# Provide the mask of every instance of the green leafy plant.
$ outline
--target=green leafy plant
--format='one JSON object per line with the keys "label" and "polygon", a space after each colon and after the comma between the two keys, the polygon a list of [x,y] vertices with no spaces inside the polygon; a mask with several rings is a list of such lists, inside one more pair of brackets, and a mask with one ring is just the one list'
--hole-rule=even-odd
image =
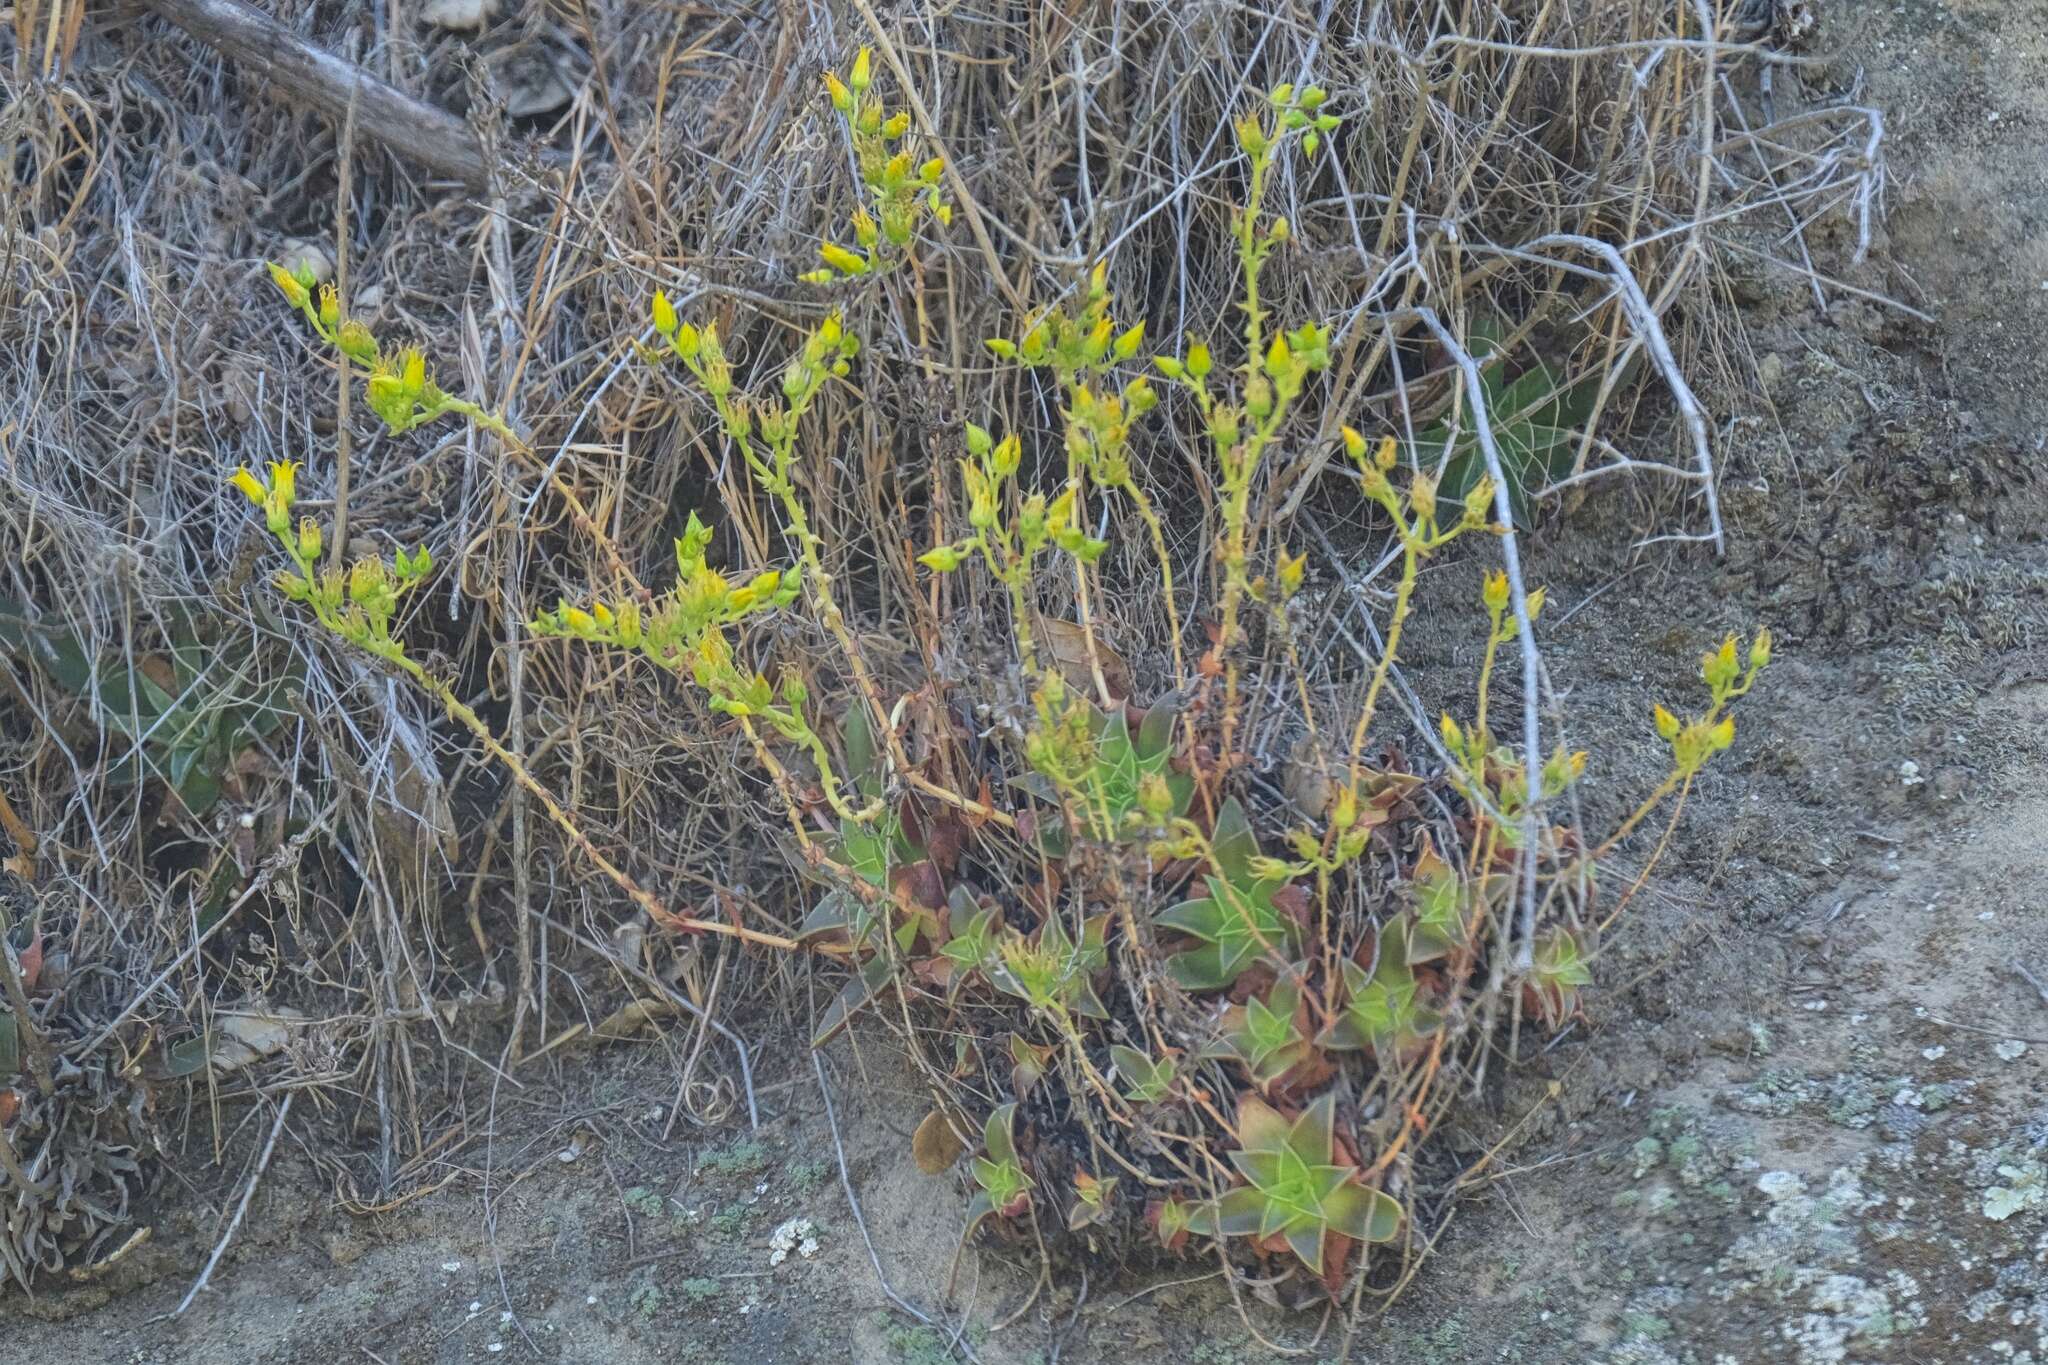
{"label": "green leafy plant", "polygon": [[1110,1016],[1096,992],[1091,978],[1107,964],[1107,915],[1087,919],[1078,938],[1071,935],[1055,913],[1031,936],[1012,934],[1001,942],[992,974],[997,989],[1028,1002],[1034,1009],[1064,1021],[1070,1013],[1105,1020]]}
{"label": "green leafy plant", "polygon": [[917,158],[912,118],[908,112],[890,112],[872,90],[872,52],[863,47],[844,78],[829,72],[824,78],[832,106],[844,120],[853,145],[855,163],[872,208],[859,209],[851,219],[855,248],[828,241],[820,248],[823,266],[803,277],[807,283],[822,284],[870,275],[895,263],[887,247],[900,251],[909,245],[922,217],[928,216],[943,226],[951,223],[951,210],[938,189],[946,164],[938,157]]}
{"label": "green leafy plant", "polygon": [[1356,1164],[1342,1160],[1334,1136],[1335,1097],[1325,1094],[1290,1121],[1258,1099],[1245,1098],[1237,1114],[1239,1147],[1228,1156],[1246,1183],[1223,1193],[1192,1221],[1196,1229],[1218,1237],[1251,1236],[1268,1246],[1282,1245],[1316,1276],[1325,1273],[1326,1251],[1334,1235],[1363,1243],[1391,1241],[1398,1233],[1404,1216],[1397,1200],[1364,1182]]}
{"label": "green leafy plant", "polygon": [[1224,1012],[1220,1025],[1223,1041],[1207,1055],[1236,1059],[1244,1065],[1256,1085],[1263,1090],[1315,1059],[1318,1046],[1304,1030],[1306,1017],[1300,979],[1302,967],[1290,967],[1263,997],[1256,995]]}
{"label": "green leafy plant", "polygon": [[1163,1100],[1172,1092],[1178,1073],[1178,1065],[1172,1057],[1162,1057],[1156,1060],[1135,1049],[1121,1045],[1111,1045],[1109,1052],[1114,1067],[1125,1083],[1124,1095],[1136,1104],[1152,1104]]}
{"label": "green leafy plant", "polygon": [[1076,1171],[1074,1175],[1075,1199],[1069,1210],[1068,1227],[1070,1231],[1078,1231],[1107,1221],[1115,1209],[1115,1194],[1122,1178],[1113,1176],[1100,1180],[1087,1171]]}
{"label": "green leafy plant", "polygon": [[169,613],[170,638],[164,649],[134,663],[119,654],[94,652],[72,633],[31,619],[21,605],[0,597],[0,649],[31,664],[88,709],[96,728],[128,743],[105,768],[106,780],[125,787],[145,778],[160,779],[190,816],[204,816],[217,802],[239,756],[275,732],[287,710],[284,695],[297,678],[297,664],[268,681],[254,681],[232,661],[223,659],[198,621],[182,612]]}
{"label": "green leafy plant", "polygon": [[[1033,697],[1039,723],[1026,740],[1026,756],[1035,771],[1016,780],[1021,788],[1072,815],[1075,832],[1104,843],[1135,838],[1148,829],[1160,829],[1185,816],[1194,792],[1193,776],[1170,768],[1176,712],[1173,695],[1161,699],[1144,712],[1135,736],[1122,709],[1109,715],[1069,691],[1057,674],[1049,675]],[[1065,822],[1039,831],[1040,845],[1056,857],[1068,852]]]}
{"label": "green leafy plant", "polygon": [[[1425,565],[1461,539],[1492,534],[1497,490],[1446,425],[1436,457],[1331,421],[1355,472],[1361,522],[1385,531],[1397,573],[1361,694],[1321,685],[1298,651],[1310,566],[1272,532],[1273,452],[1312,438],[1305,420],[1336,361],[1328,328],[1276,322],[1262,298],[1262,272],[1296,233],[1265,201],[1285,156],[1314,157],[1340,126],[1318,87],[1280,85],[1233,124],[1247,194],[1229,220],[1242,291],[1242,335],[1148,358],[1145,322],[1118,319],[1102,261],[1076,276],[1068,303],[1026,316],[987,352],[1060,405],[1053,428],[960,426],[957,480],[908,479],[898,491],[916,534],[870,541],[830,500],[859,404],[901,352],[875,356],[846,323],[921,296],[920,233],[947,223],[942,162],[916,164],[914,120],[886,109],[866,53],[826,88],[852,139],[860,205],[810,281],[850,296],[773,357],[683,318],[662,292],[649,303],[659,362],[676,364],[718,421],[710,438],[745,476],[723,487],[740,543],[758,560],[779,535],[790,566],[714,567],[714,533],[694,514],[676,545],[677,580],[664,594],[637,588],[538,615],[535,634],[638,656],[686,682],[723,727],[736,727],[781,799],[811,907],[794,938],[719,925],[756,943],[828,953],[848,974],[813,1031],[821,1045],[863,1011],[898,1030],[941,1115],[990,1105],[967,1232],[997,1215],[1048,1240],[1110,1225],[1142,1202],[1164,1250],[1242,1238],[1339,1292],[1354,1248],[1398,1236],[1414,1152],[1440,1124],[1474,1061],[1518,1020],[1560,1025],[1591,981],[1589,910],[1602,856],[1733,742],[1732,707],[1770,656],[1767,633],[1739,666],[1733,639],[1702,662],[1711,705],[1692,719],[1652,714],[1673,755],[1669,777],[1603,845],[1558,826],[1554,801],[1586,771],[1584,753],[1522,754],[1492,736],[1488,698],[1499,653],[1539,619],[1544,599],[1491,572],[1479,584],[1487,631],[1470,719],[1442,718],[1444,765],[1377,725]],[[399,604],[433,568],[422,553],[346,574],[317,568],[319,530],[290,527],[291,468],[239,479],[295,567],[279,584],[324,627],[412,677],[530,787],[540,790],[444,684],[407,656],[394,631]],[[498,432],[505,424],[431,385],[423,361],[385,356],[294,275],[299,307],[350,362],[369,365],[373,407],[396,430],[449,414]],[[1132,602],[1129,564],[1105,552],[1129,515],[1143,526],[1167,627],[1174,677],[1134,698],[1098,631]],[[1487,366],[1513,488],[1557,448],[1580,399],[1534,369],[1509,380]],[[877,650],[872,620],[851,620],[836,572],[866,589],[878,565],[884,600],[909,598],[912,648]],[[961,674],[936,642],[960,620],[1008,623],[994,683]],[[1282,815],[1267,742],[1303,730],[1324,795]],[[1192,434],[1187,489],[1146,477],[1141,427]],[[1037,1187],[1019,1147],[1072,1155],[1073,1192]],[[776,663],[783,626],[804,627],[833,657]],[[655,906],[548,802],[549,815],[645,906]],[[1204,651],[1184,654],[1185,603],[1199,603]],[[1205,571],[1177,590],[1176,558],[1198,543]],[[1169,545],[1162,506],[1201,525]],[[1034,1132],[1028,1115],[1058,1115],[1060,1133]],[[1232,1123],[1218,1106],[1244,1088]]]}
{"label": "green leafy plant", "polygon": [[1318,1040],[1322,1046],[1338,1050],[1371,1049],[1384,1063],[1396,1061],[1422,1040],[1441,1028],[1441,1015],[1426,1003],[1422,986],[1414,970],[1409,925],[1397,918],[1379,935],[1375,961],[1370,972],[1349,958],[1341,965],[1346,997],[1345,1008]]}
{"label": "green leafy plant", "polygon": [[1552,1026],[1560,1025],[1575,1012],[1580,990],[1594,982],[1576,936],[1567,929],[1557,927],[1538,939],[1533,954],[1533,964],[1526,978],[1525,991],[1534,1013]]}
{"label": "green leafy plant", "polygon": [[1169,907],[1158,915],[1159,926],[1190,936],[1198,945],[1166,959],[1167,972],[1182,987],[1193,991],[1231,986],[1245,969],[1262,960],[1286,962],[1298,945],[1298,925],[1275,901],[1288,884],[1286,875],[1275,875],[1258,853],[1258,842],[1241,807],[1233,798],[1220,809],[1209,846],[1212,871],[1203,877],[1208,895]]}
{"label": "green leafy plant", "polygon": [[1013,1131],[1016,1103],[1007,1103],[994,1110],[984,1125],[983,1135],[986,1155],[974,1158],[971,1169],[977,1190],[969,1205],[967,1231],[969,1237],[983,1220],[991,1216],[1011,1218],[1021,1215],[1030,1204],[1033,1182],[1025,1170],[1014,1145]]}

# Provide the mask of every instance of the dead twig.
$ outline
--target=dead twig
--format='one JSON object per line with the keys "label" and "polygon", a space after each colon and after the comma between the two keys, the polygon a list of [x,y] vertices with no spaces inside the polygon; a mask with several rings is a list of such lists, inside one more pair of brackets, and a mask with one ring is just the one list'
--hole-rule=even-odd
{"label": "dead twig", "polygon": [[279,1106],[273,1125],[234,1214],[198,1278],[171,1316],[176,1318],[188,1309],[196,1297],[206,1286],[214,1270],[241,1224],[263,1175],[267,1169],[297,1092],[288,1090]]}
{"label": "dead twig", "polygon": [[457,116],[409,96],[351,64],[305,41],[275,20],[236,0],[146,0],[149,8],[175,26],[215,48],[235,62],[279,86],[291,97],[339,121],[350,121],[352,104],[359,116],[352,120],[356,131],[402,157],[477,189],[487,181],[488,167],[477,135]]}

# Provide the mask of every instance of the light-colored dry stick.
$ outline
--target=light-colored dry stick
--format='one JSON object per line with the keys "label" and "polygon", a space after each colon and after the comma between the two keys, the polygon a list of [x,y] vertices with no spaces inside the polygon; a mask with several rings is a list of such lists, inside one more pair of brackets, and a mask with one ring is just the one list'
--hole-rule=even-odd
{"label": "light-colored dry stick", "polygon": [[[352,468],[351,391],[354,363],[348,355],[337,349],[335,359],[339,376],[334,471],[335,491],[329,568],[338,573],[344,570],[348,562],[350,493]],[[353,142],[357,104],[353,90],[345,114],[337,157],[337,184],[335,204],[334,287],[339,305],[345,310],[349,296],[350,215],[352,202]]]}
{"label": "light-colored dry stick", "polygon": [[[898,1309],[922,1324],[940,1331],[940,1324],[903,1298],[891,1285],[869,1232],[850,1178],[848,1162],[836,1118],[836,1113],[819,1051],[812,1048],[812,1060],[836,1155],[842,1191],[848,1202],[849,1209],[861,1234],[884,1296]],[[949,1343],[970,1361],[979,1363],[978,1355],[960,1332],[949,1333]]]}
{"label": "light-colored dry stick", "polygon": [[274,19],[237,0],[146,0],[149,8],[180,29],[208,44],[241,66],[278,85],[293,98],[339,121],[350,118],[351,103],[360,106],[356,129],[401,156],[474,188],[486,180],[486,161],[475,133],[456,115],[413,98],[330,53],[311,44]]}
{"label": "light-colored dry stick", "polygon": [[230,1223],[212,1252],[200,1275],[171,1316],[176,1317],[188,1309],[196,1297],[206,1286],[214,1270],[242,1222],[259,1183],[269,1164],[293,1102],[298,1091],[287,1091],[279,1107],[275,1121]]}
{"label": "light-colored dry stick", "polygon": [[1511,491],[1491,425],[1480,366],[1430,308],[1416,308],[1412,315],[1433,333],[1461,371],[1471,406],[1475,433],[1493,483],[1495,514],[1500,526],[1504,567],[1508,578],[1522,664],[1525,789],[1522,830],[1520,939],[1514,961],[1517,972],[1532,969],[1536,911],[1536,884],[1538,781],[1542,768],[1539,708],[1540,669],[1511,504]]}
{"label": "light-colored dry stick", "polygon": [[2010,965],[2011,970],[2033,988],[2040,997],[2044,1005],[2048,1005],[2048,987],[2016,958]]}
{"label": "light-colored dry stick", "polygon": [[[1677,363],[1657,315],[1621,253],[1611,244],[1578,234],[1558,233],[1536,238],[1520,249],[1474,244],[1470,249],[1495,253],[1610,281],[1642,344],[1661,374],[1693,442],[1695,467],[1694,476],[1701,482],[1708,514],[1711,542],[1719,554],[1725,547],[1709,439],[1702,409]],[[1542,253],[1547,247],[1572,247],[1599,258],[1609,268],[1603,272],[1563,262]]]}

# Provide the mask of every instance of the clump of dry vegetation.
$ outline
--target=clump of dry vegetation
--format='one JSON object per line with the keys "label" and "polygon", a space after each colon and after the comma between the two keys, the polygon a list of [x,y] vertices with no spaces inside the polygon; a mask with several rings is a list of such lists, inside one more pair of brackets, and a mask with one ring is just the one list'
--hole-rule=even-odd
{"label": "clump of dry vegetation", "polygon": [[[1646,529],[1718,539],[1707,423],[1686,379],[1715,365],[1715,225],[1759,209],[1858,224],[1882,184],[1872,115],[1837,105],[1754,130],[1720,121],[1729,86],[1773,59],[1769,36],[1688,5],[1379,6],[1319,19],[1196,5],[883,18],[859,0],[782,24],[623,7],[561,26],[536,9],[477,36],[386,35],[390,72],[425,88],[466,43],[527,47],[578,73],[581,98],[509,125],[474,93],[495,170],[472,201],[267,103],[206,99],[209,66],[163,57],[154,27],[86,32],[69,51],[19,30],[5,113],[21,147],[6,203],[5,686],[0,787],[14,796],[9,1013],[25,1060],[1,1126],[14,1208],[50,1209],[49,1162],[135,1148],[151,1108],[321,1093],[345,1201],[403,1199],[462,1054],[484,1075],[620,1023],[673,1018],[680,1118],[708,1123],[752,1102],[749,1063],[722,1002],[827,974],[818,1037],[869,1016],[898,1031],[955,1146],[975,1148],[976,1220],[1026,1243],[1221,1251],[1356,1307],[1412,1264],[1435,1122],[1521,1035],[1571,1017],[1604,928],[1626,903],[1597,873],[1659,807],[1731,739],[1728,709],[1768,658],[1768,640],[1708,655],[1700,704],[1654,720],[1672,746],[1672,777],[1599,840],[1580,834],[1570,791],[1585,761],[1544,732],[1539,608],[1515,550],[1548,498],[1608,472],[1631,480]],[[1426,714],[1398,668],[1403,632],[1471,630],[1484,660],[1453,715]],[[57,1243],[16,1240],[11,1271],[99,1257],[122,1216],[100,1201]],[[1471,576],[1471,620],[1417,620],[1414,585],[1427,564]],[[78,1127],[86,1097],[133,1114],[119,1134]],[[342,7],[305,7],[330,47],[357,29]]]}

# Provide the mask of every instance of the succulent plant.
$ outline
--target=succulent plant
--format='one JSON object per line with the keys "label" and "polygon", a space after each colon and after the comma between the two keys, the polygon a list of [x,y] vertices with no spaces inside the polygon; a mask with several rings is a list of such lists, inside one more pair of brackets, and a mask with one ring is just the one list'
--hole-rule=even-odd
{"label": "succulent plant", "polygon": [[[1172,771],[1170,761],[1178,698],[1170,694],[1147,709],[1134,736],[1123,707],[1109,714],[1051,684],[1038,696],[1042,718],[1029,750],[1034,771],[1015,780],[1019,787],[1055,806],[1071,809],[1077,832],[1119,840],[1186,814],[1195,785],[1189,774]],[[1038,832],[1044,851],[1057,855],[1066,853],[1068,830],[1048,825]]]}
{"label": "succulent plant", "polygon": [[1014,1217],[1029,1206],[1033,1182],[1023,1167],[1014,1145],[1013,1131],[1016,1103],[1000,1105],[985,1122],[983,1135],[987,1156],[974,1158],[971,1169],[978,1188],[969,1205],[967,1231],[968,1236],[989,1216]]}
{"label": "succulent plant", "polygon": [[1237,1119],[1240,1148],[1228,1155],[1247,1183],[1227,1191],[1194,1214],[1189,1221],[1190,1230],[1217,1237],[1254,1236],[1264,1244],[1282,1242],[1313,1274],[1324,1274],[1326,1244],[1333,1233],[1360,1242],[1385,1242],[1397,1236],[1403,1216],[1400,1204],[1384,1192],[1365,1184],[1356,1165],[1339,1160],[1334,1131],[1335,1097],[1326,1093],[1291,1121],[1258,1099],[1249,1097],[1240,1103]]}
{"label": "succulent plant", "polygon": [[1228,988],[1253,963],[1270,957],[1281,963],[1289,959],[1298,942],[1298,925],[1274,900],[1290,884],[1285,876],[1258,875],[1268,866],[1259,856],[1257,840],[1239,803],[1231,798],[1220,809],[1211,842],[1215,868],[1205,878],[1208,895],[1172,906],[1158,916],[1158,924],[1198,940],[1200,945],[1167,959],[1168,974],[1186,990]]}
{"label": "succulent plant", "polygon": [[1441,1027],[1442,1017],[1421,998],[1421,985],[1411,964],[1411,937],[1406,919],[1396,918],[1379,933],[1376,964],[1369,973],[1355,961],[1345,960],[1342,970],[1347,1000],[1345,1009],[1317,1040],[1320,1046],[1338,1050],[1371,1049],[1383,1063],[1396,1059]]}
{"label": "succulent plant", "polygon": [[1525,995],[1536,1012],[1552,1027],[1561,1024],[1576,1008],[1579,989],[1593,982],[1577,937],[1569,930],[1557,927],[1538,938],[1533,951],[1533,963],[1524,983]]}
{"label": "succulent plant", "polygon": [[1470,899],[1466,885],[1455,870],[1426,843],[1411,872],[1415,914],[1407,940],[1406,960],[1411,966],[1448,955],[1466,943]]}
{"label": "succulent plant", "polygon": [[1156,1060],[1135,1049],[1120,1045],[1112,1045],[1109,1050],[1112,1061],[1125,1086],[1125,1096],[1136,1104],[1155,1104],[1171,1092],[1177,1073],[1177,1065],[1173,1058],[1167,1057]]}
{"label": "succulent plant", "polygon": [[1224,1012],[1221,1021],[1222,1039],[1204,1055],[1231,1058],[1242,1063],[1263,1091],[1297,1067],[1316,1058],[1317,1048],[1303,1029],[1302,1012],[1303,993],[1299,983],[1298,969],[1291,969],[1261,997],[1255,995]]}
{"label": "succulent plant", "polygon": [[1079,940],[1069,935],[1059,914],[1053,912],[1035,934],[1029,937],[1014,934],[1001,941],[991,973],[995,985],[1004,992],[1023,999],[1039,1010],[1050,1013],[1068,1011],[1097,1019],[1109,1017],[1092,984],[1092,975],[1107,965],[1106,935],[1108,916],[1098,915],[1084,922]]}

